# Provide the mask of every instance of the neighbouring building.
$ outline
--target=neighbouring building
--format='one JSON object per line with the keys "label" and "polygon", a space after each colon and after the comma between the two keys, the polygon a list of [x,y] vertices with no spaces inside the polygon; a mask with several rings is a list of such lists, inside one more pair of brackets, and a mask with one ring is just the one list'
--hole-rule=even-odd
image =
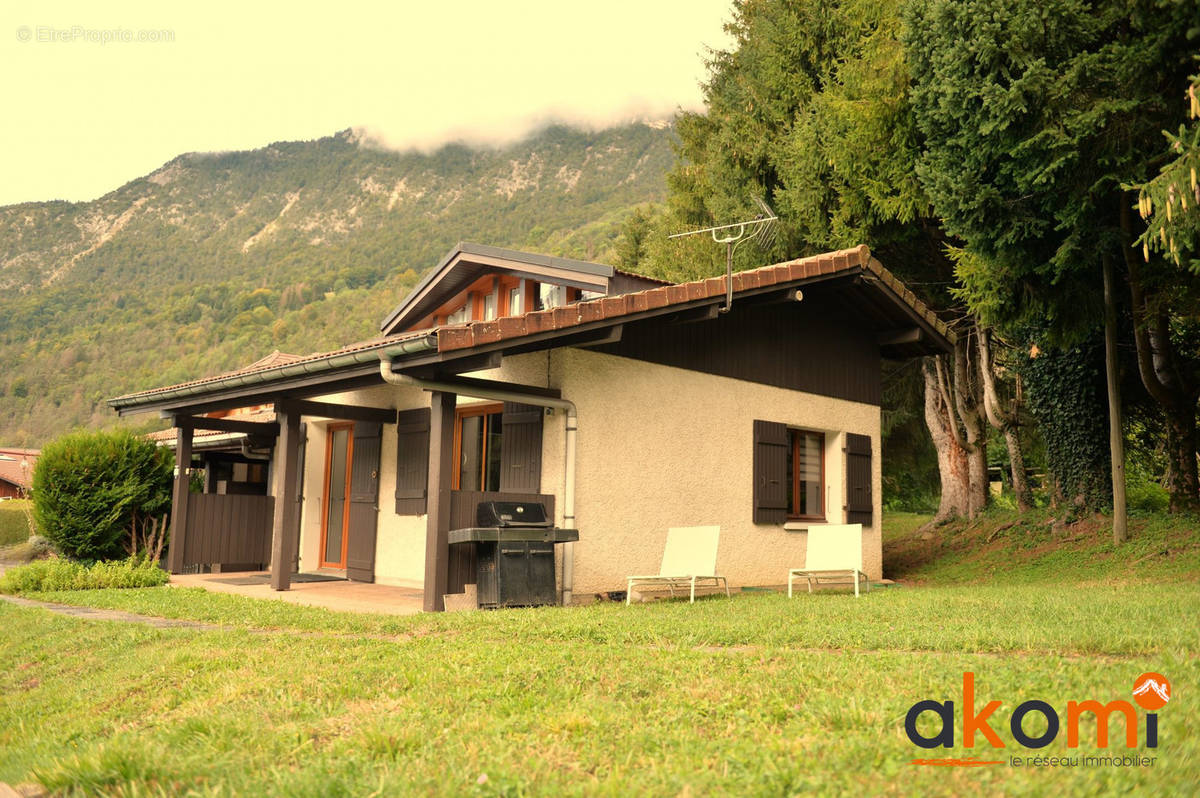
{"label": "neighbouring building", "polygon": [[32,478],[35,465],[40,452],[35,449],[13,448],[0,448],[0,499],[17,498],[27,496],[32,486]]}
{"label": "neighbouring building", "polygon": [[[734,586],[781,584],[788,568],[803,564],[807,528],[823,523],[863,523],[866,568],[872,579],[881,577],[881,360],[950,352],[954,337],[864,246],[733,274],[729,308],[725,276],[672,285],[597,264],[461,243],[428,274],[382,323],[380,338],[303,358],[277,353],[236,372],[122,396],[108,402],[121,414],[157,411],[173,419],[178,470],[169,568],[270,567],[273,587],[286,590],[294,572],[333,571],[353,580],[423,587],[426,610],[442,609],[442,598],[474,580],[471,547],[447,545],[448,530],[472,525],[478,501],[501,496],[545,501],[559,524],[580,529],[579,542],[558,547],[560,589],[565,603],[585,601],[602,592],[623,589],[626,575],[657,572],[668,527],[720,525],[718,570]],[[197,465],[207,469],[203,493],[189,492],[186,472]]]}

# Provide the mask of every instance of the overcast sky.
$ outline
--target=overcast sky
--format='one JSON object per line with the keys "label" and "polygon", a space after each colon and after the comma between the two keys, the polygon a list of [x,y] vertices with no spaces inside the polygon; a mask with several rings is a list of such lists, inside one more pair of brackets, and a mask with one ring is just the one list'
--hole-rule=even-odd
{"label": "overcast sky", "polygon": [[0,6],[0,72],[5,76],[0,131],[0,205],[32,200],[90,200],[150,171],[182,152],[253,149],[274,141],[318,138],[348,127],[361,128],[393,147],[429,147],[444,140],[499,141],[515,139],[538,123],[556,119],[599,126],[633,118],[666,118],[679,108],[699,108],[707,49],[729,47],[723,28],[732,0],[493,0],[305,4],[218,0],[199,2],[70,2],[6,0]]}

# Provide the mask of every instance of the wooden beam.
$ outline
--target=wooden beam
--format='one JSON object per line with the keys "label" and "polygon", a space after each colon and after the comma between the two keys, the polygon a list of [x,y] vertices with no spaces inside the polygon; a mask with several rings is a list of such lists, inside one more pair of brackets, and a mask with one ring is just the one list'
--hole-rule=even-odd
{"label": "wooden beam", "polygon": [[424,611],[433,612],[444,610],[443,598],[448,584],[449,552],[448,543],[451,480],[454,466],[453,445],[456,402],[456,393],[432,392],[431,404],[430,448],[429,452],[427,525],[425,555],[424,599],[423,605]]}
{"label": "wooden beam", "polygon": [[168,553],[168,571],[173,574],[179,574],[183,572],[186,540],[187,514],[190,485],[189,470],[191,463],[193,429],[185,423],[177,426],[176,449],[176,470],[173,495],[170,545]]}
{"label": "wooden beam", "polygon": [[894,346],[905,344],[918,343],[924,339],[924,332],[918,327],[904,329],[883,331],[877,336],[877,342],[879,346],[884,347]]}
{"label": "wooden beam", "polygon": [[500,367],[504,353],[497,351],[464,357],[457,360],[415,368],[404,368],[401,373],[417,378],[434,380],[445,379],[466,372],[480,371],[494,369]]}
{"label": "wooden beam", "polygon": [[280,425],[276,422],[254,422],[224,418],[211,418],[200,416],[173,416],[173,422],[176,426],[185,421],[192,429],[212,430],[225,432],[266,435],[272,438],[277,437]]}
{"label": "wooden beam", "polygon": [[299,415],[314,416],[345,420],[371,422],[390,424],[396,424],[396,410],[389,408],[381,408],[365,406],[344,405],[306,400],[291,400],[287,402],[288,407],[294,408]]}
{"label": "wooden beam", "polygon": [[300,437],[300,413],[288,403],[278,403],[275,408],[280,424],[279,444],[276,448],[276,462],[281,471],[275,478],[280,491],[275,497],[271,553],[270,582],[272,590],[283,591],[290,588],[292,553],[295,548],[292,538],[296,533],[295,514],[297,510],[296,495]]}
{"label": "wooden beam", "polygon": [[561,389],[547,388],[516,383],[509,383],[486,379],[454,376],[448,378],[453,384],[463,386],[462,395],[471,396],[470,389],[515,391],[536,396],[556,399],[561,398]]}

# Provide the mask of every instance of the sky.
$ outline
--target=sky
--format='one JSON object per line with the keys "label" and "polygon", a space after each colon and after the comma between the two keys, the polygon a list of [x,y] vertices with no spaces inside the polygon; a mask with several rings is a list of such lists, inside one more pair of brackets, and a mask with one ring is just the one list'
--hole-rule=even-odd
{"label": "sky", "polygon": [[552,120],[598,127],[634,119],[666,119],[679,109],[699,108],[708,53],[731,46],[724,28],[733,0],[492,0],[299,3],[211,0],[202,3],[5,1],[0,8],[0,74],[5,75],[0,126],[0,204],[57,199],[83,201],[96,198],[186,152],[254,149],[276,141],[313,139],[354,127],[385,147],[429,149],[449,139],[484,144],[511,141]]}

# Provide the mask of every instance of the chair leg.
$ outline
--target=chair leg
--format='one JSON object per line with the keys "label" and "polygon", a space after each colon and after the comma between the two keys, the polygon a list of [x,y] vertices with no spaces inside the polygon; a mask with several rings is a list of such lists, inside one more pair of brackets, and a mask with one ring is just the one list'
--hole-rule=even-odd
{"label": "chair leg", "polygon": [[727,579],[722,577],[721,580],[724,586],[726,594],[727,594],[727,598],[731,598],[731,594],[728,586]]}
{"label": "chair leg", "polygon": [[856,598],[859,597],[859,574],[857,570],[853,573],[854,585],[854,593]]}
{"label": "chair leg", "polygon": [[808,588],[808,592],[810,595],[813,591],[813,577],[806,575],[807,584]]}
{"label": "chair leg", "polygon": [[627,592],[625,605],[629,606],[631,603],[632,589],[633,585],[633,581],[631,578],[628,582]]}
{"label": "chair leg", "polygon": [[697,577],[693,576],[690,581],[690,603],[694,603],[695,597],[695,592],[696,578]]}

